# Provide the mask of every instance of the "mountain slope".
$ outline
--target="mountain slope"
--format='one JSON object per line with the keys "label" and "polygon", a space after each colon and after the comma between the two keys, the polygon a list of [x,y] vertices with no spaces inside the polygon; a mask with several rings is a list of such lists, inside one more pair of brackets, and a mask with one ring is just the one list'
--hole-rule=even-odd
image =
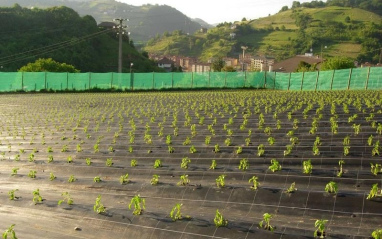
{"label": "mountain slope", "polygon": [[[152,5],[134,6],[112,0],[17,0],[17,3],[24,7],[36,7],[43,8],[63,5],[73,9],[78,12],[81,16],[86,15],[90,15],[94,17],[98,23],[104,21],[113,21],[114,18],[125,18],[129,19],[127,32],[128,30],[131,34],[131,38],[136,42],[146,41],[166,31],[171,32],[175,30],[180,30],[191,34],[198,30],[202,27],[200,23],[192,20],[176,9],[166,5]],[[0,6],[13,6],[16,0],[2,0]],[[209,27],[208,25],[203,27]]]}

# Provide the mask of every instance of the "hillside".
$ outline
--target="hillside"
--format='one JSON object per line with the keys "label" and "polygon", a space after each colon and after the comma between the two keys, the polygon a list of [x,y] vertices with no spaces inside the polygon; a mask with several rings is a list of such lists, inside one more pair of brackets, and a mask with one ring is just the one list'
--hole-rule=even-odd
{"label": "hillside", "polygon": [[[64,62],[73,65],[83,72],[113,72],[117,71],[118,65],[118,40],[114,31],[110,30],[99,29],[94,18],[90,16],[80,17],[78,13],[67,7],[55,7],[42,10],[37,8],[31,9],[23,8],[17,4],[12,7],[0,7],[0,61],[1,71],[15,71],[29,62],[33,62],[39,58],[52,58],[59,62]],[[123,60],[126,66],[134,62],[134,71],[151,71],[158,70],[153,63],[139,53],[129,41],[128,37],[124,37],[123,42]],[[124,67],[124,72],[129,72],[129,67]]]}
{"label": "hillside", "polygon": [[[150,40],[145,48],[148,52],[160,54],[174,53],[178,52],[188,56],[196,56],[205,61],[211,57],[224,56],[232,56],[237,58],[241,52],[241,45],[249,46],[247,53],[273,56],[278,60],[284,59],[294,55],[312,51],[316,55],[321,55],[321,49],[324,58],[340,55],[348,56],[359,60],[375,62],[379,60],[379,49],[382,44],[382,17],[377,14],[358,8],[330,6],[318,8],[305,8],[301,7],[282,11],[274,15],[246,22],[227,23],[221,24],[205,33],[196,33],[191,36],[176,36],[169,34]],[[231,34],[236,34],[232,38]]]}
{"label": "hillside", "polygon": [[13,6],[16,2],[20,5],[28,8],[35,7],[44,8],[63,5],[73,9],[82,16],[87,15],[91,15],[99,23],[103,21],[113,21],[114,18],[125,18],[129,19],[128,26],[128,30],[131,34],[131,38],[137,43],[145,42],[151,38],[166,31],[182,30],[184,32],[193,33],[202,27],[211,27],[207,24],[203,24],[204,20],[192,20],[176,9],[166,5],[150,5],[136,6],[130,5],[113,0],[1,0],[0,6]]}

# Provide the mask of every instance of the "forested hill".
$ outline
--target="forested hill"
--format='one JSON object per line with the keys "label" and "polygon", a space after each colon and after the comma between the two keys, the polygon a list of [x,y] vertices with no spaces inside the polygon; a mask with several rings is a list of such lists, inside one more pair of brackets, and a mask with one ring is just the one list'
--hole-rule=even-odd
{"label": "forested hill", "polygon": [[[115,32],[111,30],[99,29],[94,18],[90,16],[79,17],[79,14],[72,9],[67,7],[54,7],[46,9],[33,8],[33,9],[23,8],[17,4],[12,7],[0,7],[0,68],[1,71],[15,71],[29,62],[33,62],[39,58],[52,58],[59,62],[64,62],[73,65],[82,72],[115,72],[118,68],[118,39]],[[157,69],[152,61],[150,61],[136,50],[127,37],[125,36],[123,41],[124,63],[124,72],[128,72],[129,68],[130,62],[134,62],[135,71],[153,71]]]}
{"label": "forested hill", "polygon": [[135,6],[113,0],[0,0],[0,6],[13,6],[14,3],[17,3],[23,7],[31,8],[33,7],[44,8],[56,6],[66,6],[72,8],[82,16],[87,15],[91,15],[99,23],[103,21],[111,21],[115,18],[125,18],[129,19],[128,26],[128,31],[131,32],[131,37],[134,41],[134,43],[145,42],[157,34],[161,34],[166,31],[182,30],[184,32],[193,33],[203,27],[209,28],[210,26],[202,21],[198,20],[194,20],[189,18],[181,12],[176,9],[166,5],[152,5],[148,4],[140,6]]}

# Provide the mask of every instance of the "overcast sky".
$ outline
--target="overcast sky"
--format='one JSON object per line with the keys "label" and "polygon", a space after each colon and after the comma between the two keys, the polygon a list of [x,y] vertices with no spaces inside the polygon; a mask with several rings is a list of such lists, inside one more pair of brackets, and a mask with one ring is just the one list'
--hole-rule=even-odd
{"label": "overcast sky", "polygon": [[[230,22],[240,20],[244,17],[248,19],[255,19],[277,13],[285,5],[291,7],[293,0],[219,0],[193,0],[189,1],[181,0],[117,0],[117,1],[136,6],[140,6],[144,4],[152,4],[167,5],[175,8],[191,18],[199,18],[211,24],[220,23],[225,21]],[[309,2],[312,0],[300,0],[300,2]]]}

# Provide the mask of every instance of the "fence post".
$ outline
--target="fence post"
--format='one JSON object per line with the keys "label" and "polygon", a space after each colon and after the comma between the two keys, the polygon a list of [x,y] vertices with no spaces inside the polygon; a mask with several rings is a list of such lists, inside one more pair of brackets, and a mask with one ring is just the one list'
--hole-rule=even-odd
{"label": "fence post", "polygon": [[332,78],[331,81],[331,85],[330,90],[332,90],[333,83],[335,72],[335,70],[333,70]]}
{"label": "fence post", "polygon": [[317,91],[318,80],[319,78],[319,71],[317,71],[317,74],[315,87],[315,91]]}
{"label": "fence post", "polygon": [[193,80],[194,76],[193,74],[195,73],[191,72],[191,88],[193,88],[193,81],[194,79]]}
{"label": "fence post", "polygon": [[247,78],[247,75],[245,71],[244,73],[244,79],[243,88],[247,87],[246,86]]}
{"label": "fence post", "polygon": [[209,71],[208,80],[208,85],[209,89],[211,86],[210,82],[211,84],[211,75],[210,77],[211,71]]}
{"label": "fence post", "polygon": [[369,66],[368,71],[367,78],[365,86],[365,90],[367,90],[368,89],[368,85],[370,73],[370,68]]}
{"label": "fence post", "polygon": [[69,72],[67,72],[67,77],[66,78],[67,82],[66,80],[67,86],[66,84],[66,89],[69,89],[68,78],[69,80]]}
{"label": "fence post", "polygon": [[[276,84],[277,72],[275,72],[274,77],[274,84],[273,89],[275,89]],[[266,73],[265,72],[265,74],[266,74]]]}
{"label": "fence post", "polygon": [[291,73],[289,73],[288,86],[288,92],[290,89],[290,83],[291,77]]}
{"label": "fence post", "polygon": [[133,92],[134,89],[134,74],[132,71],[130,74],[130,87]]}
{"label": "fence post", "polygon": [[91,85],[91,72],[89,72],[89,84],[88,88],[90,91]]}
{"label": "fence post", "polygon": [[22,72],[21,85],[21,90],[24,90],[24,72]]}
{"label": "fence post", "polygon": [[47,89],[47,72],[45,72],[45,87],[44,85],[46,91]]}
{"label": "fence post", "polygon": [[350,85],[352,73],[352,68],[350,68],[348,82],[347,90],[349,90],[350,89]]}
{"label": "fence post", "polygon": [[225,72],[225,77],[224,88],[228,87],[227,86],[227,72]]}
{"label": "fence post", "polygon": [[155,75],[155,74],[153,71],[152,78],[152,89],[156,88],[155,87],[155,81],[154,83],[155,79],[154,81]]}
{"label": "fence post", "polygon": [[300,90],[301,92],[303,88],[304,76],[305,72],[304,71],[302,75],[301,86]]}
{"label": "fence post", "polygon": [[113,87],[113,80],[114,74],[112,71],[111,76],[111,80],[110,89],[114,88]]}
{"label": "fence post", "polygon": [[174,79],[173,75],[174,77],[174,72],[172,72],[171,83],[171,87],[173,90],[174,86]]}

